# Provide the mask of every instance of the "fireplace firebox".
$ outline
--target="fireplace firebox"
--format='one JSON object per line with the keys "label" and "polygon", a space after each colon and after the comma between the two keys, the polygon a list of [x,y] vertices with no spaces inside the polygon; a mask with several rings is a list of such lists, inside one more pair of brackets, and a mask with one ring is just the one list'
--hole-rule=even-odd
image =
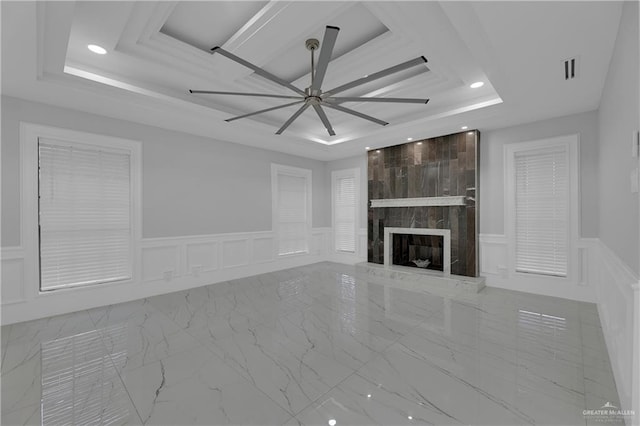
{"label": "fireplace firebox", "polygon": [[440,235],[426,235],[404,234],[393,234],[392,264],[439,271],[443,271],[444,253],[444,237]]}

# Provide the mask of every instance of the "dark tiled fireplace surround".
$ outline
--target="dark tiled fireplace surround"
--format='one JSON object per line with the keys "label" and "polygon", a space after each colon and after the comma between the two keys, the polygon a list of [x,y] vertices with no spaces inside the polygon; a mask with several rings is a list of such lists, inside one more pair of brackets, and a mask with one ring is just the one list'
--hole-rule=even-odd
{"label": "dark tiled fireplace surround", "polygon": [[[477,252],[477,149],[480,135],[478,131],[470,131],[399,145],[368,153],[368,262],[384,264],[384,227],[447,229],[451,231],[451,261],[450,270],[451,274],[478,277]],[[437,204],[440,200],[429,197],[446,197],[441,200],[449,201],[456,196],[461,196],[461,202],[450,205],[420,205],[396,207],[372,207],[371,200],[386,200],[429,199]],[[427,237],[423,240],[429,244],[433,239]],[[406,247],[400,251],[416,250]],[[392,258],[397,256],[394,246]],[[437,263],[437,256],[430,261]],[[416,237],[415,242],[425,237]]]}

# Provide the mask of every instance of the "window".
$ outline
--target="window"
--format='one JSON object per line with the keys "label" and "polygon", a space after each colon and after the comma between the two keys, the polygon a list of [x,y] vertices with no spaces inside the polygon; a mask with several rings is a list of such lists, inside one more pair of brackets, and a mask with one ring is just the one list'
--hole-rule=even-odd
{"label": "window", "polygon": [[510,201],[508,205],[508,218],[512,232],[513,258],[513,268],[516,272],[561,277],[568,277],[571,263],[571,242],[577,235],[577,176],[577,135],[540,141],[506,146],[507,184]]}
{"label": "window", "polygon": [[336,251],[354,253],[356,252],[357,227],[358,208],[357,201],[359,194],[359,169],[350,169],[332,172],[332,187],[334,247]]}
{"label": "window", "polygon": [[311,171],[297,168],[272,164],[272,171],[273,222],[273,227],[277,237],[279,255],[286,255],[304,253],[309,253],[309,238],[311,231]]}
{"label": "window", "polygon": [[129,281],[133,279],[134,244],[139,238],[139,177],[140,145],[136,142],[97,135],[23,123],[23,158],[25,162],[25,193],[27,212],[32,210],[36,213],[26,215],[24,223],[29,252],[33,253],[39,287],[40,292],[105,283]]}

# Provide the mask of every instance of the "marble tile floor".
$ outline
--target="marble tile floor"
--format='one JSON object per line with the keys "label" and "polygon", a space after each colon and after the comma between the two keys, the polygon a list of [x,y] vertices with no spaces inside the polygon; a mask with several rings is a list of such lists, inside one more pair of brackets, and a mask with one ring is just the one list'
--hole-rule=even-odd
{"label": "marble tile floor", "polygon": [[302,425],[591,425],[603,419],[584,418],[583,409],[598,409],[607,403],[620,406],[595,305],[490,288],[478,293],[446,294],[374,280],[352,266],[320,263],[116,305],[2,327],[2,425],[33,424]]}

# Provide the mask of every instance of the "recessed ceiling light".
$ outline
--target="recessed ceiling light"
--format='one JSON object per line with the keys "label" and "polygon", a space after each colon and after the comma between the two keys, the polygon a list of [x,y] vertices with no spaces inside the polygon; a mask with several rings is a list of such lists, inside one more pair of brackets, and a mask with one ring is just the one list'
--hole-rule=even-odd
{"label": "recessed ceiling light", "polygon": [[484,82],[480,81],[476,82],[475,82],[470,85],[470,88],[474,88],[473,89],[482,87],[484,84]]}
{"label": "recessed ceiling light", "polygon": [[462,126],[461,129],[464,130],[468,129],[468,126]]}
{"label": "recessed ceiling light", "polygon": [[98,45],[93,44],[89,44],[87,47],[89,50],[97,54],[103,55],[107,53],[107,50],[104,48]]}
{"label": "recessed ceiling light", "polygon": [[373,396],[371,394],[367,394],[367,398],[371,398]]}
{"label": "recessed ceiling light", "polygon": [[337,422],[336,421],[335,419],[330,419],[328,422],[329,426],[335,426]]}
{"label": "recessed ceiling light", "polygon": [[367,151],[371,149],[368,145],[367,147],[364,148],[367,150]]}
{"label": "recessed ceiling light", "polygon": [[413,418],[413,417],[409,415],[408,418],[408,420],[412,420]]}
{"label": "recessed ceiling light", "polygon": [[412,137],[408,137],[407,140],[407,141],[411,141],[414,139]]}

